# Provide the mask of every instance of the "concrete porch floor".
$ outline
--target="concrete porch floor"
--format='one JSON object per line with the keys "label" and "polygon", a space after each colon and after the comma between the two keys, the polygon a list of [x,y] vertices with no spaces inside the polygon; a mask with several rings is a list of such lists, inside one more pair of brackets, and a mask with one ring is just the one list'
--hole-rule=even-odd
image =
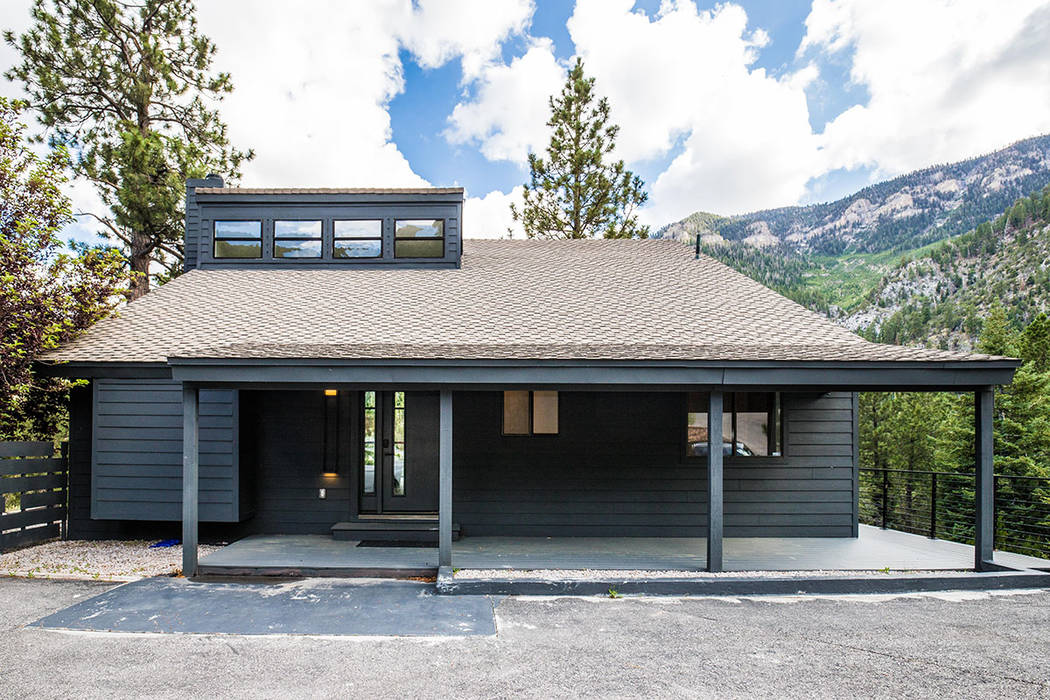
{"label": "concrete porch floor", "polygon": [[[858,538],[726,538],[724,542],[724,568],[728,571],[894,570],[965,570],[973,567],[973,546],[862,525]],[[706,543],[703,538],[605,538],[465,537],[453,544],[453,566],[462,569],[526,569],[686,570],[704,571]],[[433,575],[437,569],[437,548],[379,547],[357,547],[354,541],[336,541],[325,535],[255,535],[240,540],[200,559],[200,574],[386,575],[419,576]],[[1017,554],[996,551],[995,563],[1014,568],[1050,569],[1050,561]]]}

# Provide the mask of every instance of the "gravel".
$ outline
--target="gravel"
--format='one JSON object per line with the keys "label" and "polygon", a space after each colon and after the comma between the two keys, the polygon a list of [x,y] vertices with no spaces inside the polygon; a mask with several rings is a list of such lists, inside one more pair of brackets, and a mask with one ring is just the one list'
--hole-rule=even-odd
{"label": "gravel", "polygon": [[[151,576],[170,575],[179,571],[181,567],[182,548],[178,545],[170,547],[150,549],[151,540],[92,541],[70,540],[51,542],[0,555],[0,574],[15,576],[40,578],[114,581],[131,581]],[[199,553],[202,557],[221,547],[200,544]]]}
{"label": "gravel", "polygon": [[671,570],[656,571],[652,570],[583,569],[574,570],[554,569],[461,569],[454,573],[454,578],[467,580],[482,579],[496,579],[509,580],[536,579],[561,581],[683,579],[701,579],[735,577],[762,578],[773,579],[805,577],[846,577],[869,576],[909,573],[921,573],[914,571],[877,570],[821,570],[799,571],[737,571],[713,573],[701,571]]}

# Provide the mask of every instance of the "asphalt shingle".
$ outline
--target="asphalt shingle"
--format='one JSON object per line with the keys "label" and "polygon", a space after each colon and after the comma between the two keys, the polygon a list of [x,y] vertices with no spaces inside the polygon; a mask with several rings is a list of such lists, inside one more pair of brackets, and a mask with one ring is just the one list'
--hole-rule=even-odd
{"label": "asphalt shingle", "polygon": [[170,357],[288,358],[642,359],[646,360],[953,361],[993,360],[991,356],[873,344],[710,258],[695,260],[689,247],[671,241],[601,240],[563,241],[517,240],[466,240],[461,269],[401,269],[358,265],[335,269],[231,269],[190,271],[143,297],[43,359],[82,362],[164,362]]}

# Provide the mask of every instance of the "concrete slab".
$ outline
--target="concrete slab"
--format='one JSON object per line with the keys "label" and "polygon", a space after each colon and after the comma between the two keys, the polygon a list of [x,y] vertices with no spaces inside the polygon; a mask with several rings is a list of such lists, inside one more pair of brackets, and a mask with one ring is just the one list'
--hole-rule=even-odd
{"label": "concrete slab", "polygon": [[350,575],[355,571],[362,575],[390,575],[396,572],[412,576],[423,576],[436,574],[438,563],[438,548],[382,547],[357,547],[357,542],[335,540],[329,535],[254,535],[246,537],[202,558],[199,563],[201,573],[266,573],[270,575],[303,573],[314,576],[320,576],[337,574]]}
{"label": "concrete slab", "polygon": [[481,596],[436,596],[432,585],[417,582],[384,580],[380,581],[313,579],[279,583],[241,583],[198,582],[166,577],[146,579],[117,587],[34,622],[32,626],[51,629],[109,632],[264,635],[274,634],[356,636],[465,636],[492,635],[496,633],[492,598]]}
{"label": "concrete slab", "polygon": [[[858,538],[726,538],[724,542],[724,567],[726,571],[903,570],[969,570],[974,566],[973,546],[861,525]],[[453,544],[453,567],[464,569],[568,569],[704,571],[706,564],[706,540],[699,538],[594,537],[465,537]],[[435,575],[439,560],[436,548],[357,547],[355,542],[337,541],[325,535],[262,535],[247,537],[201,559],[201,571],[206,573],[336,575]],[[995,563],[1018,569],[1050,569],[1049,560],[996,551]]]}

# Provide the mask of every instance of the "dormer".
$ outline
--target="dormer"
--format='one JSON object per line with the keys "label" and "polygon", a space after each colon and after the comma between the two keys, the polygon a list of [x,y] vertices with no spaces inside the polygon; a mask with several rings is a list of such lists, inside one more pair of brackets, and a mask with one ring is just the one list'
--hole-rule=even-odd
{"label": "dormer", "polygon": [[211,174],[208,178],[187,180],[186,213],[185,269],[246,268],[331,268],[377,266],[454,268],[460,266],[463,188],[316,188],[308,189],[224,187],[222,178]]}

